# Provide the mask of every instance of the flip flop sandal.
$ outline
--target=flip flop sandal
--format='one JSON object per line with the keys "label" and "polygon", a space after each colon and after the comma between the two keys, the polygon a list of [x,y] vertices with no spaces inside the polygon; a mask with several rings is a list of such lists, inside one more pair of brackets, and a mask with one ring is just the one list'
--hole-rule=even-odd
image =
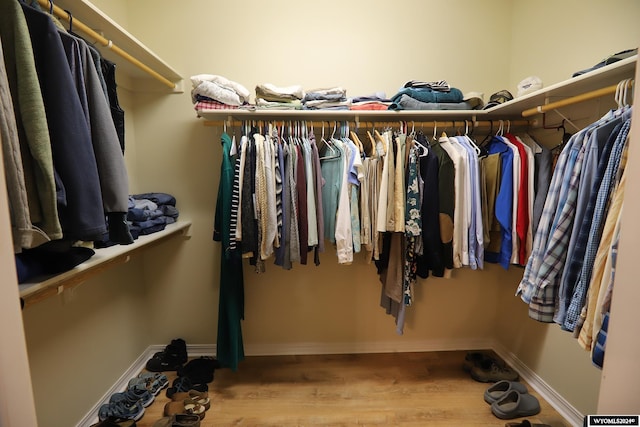
{"label": "flip flop sandal", "polygon": [[205,407],[205,410],[209,410],[211,405],[210,403],[210,399],[207,392],[202,392],[195,390],[190,390],[187,392],[179,392],[174,394],[171,399],[174,401],[182,401],[186,399],[190,399],[201,405]]}
{"label": "flip flop sandal", "polygon": [[484,391],[484,399],[488,404],[492,404],[492,403],[501,399],[504,395],[512,390],[514,390],[522,394],[528,393],[527,387],[523,384],[519,382],[513,381],[503,380],[495,383]]}
{"label": "flip flop sandal", "polygon": [[138,378],[144,379],[147,384],[151,384],[151,388],[153,391],[154,395],[156,395],[164,388],[168,387],[169,383],[168,377],[164,374],[159,373],[143,372],[138,375]]}
{"label": "flip flop sandal", "polygon": [[539,413],[541,409],[538,400],[533,396],[527,393],[522,394],[514,390],[512,390],[507,393],[499,400],[495,402],[491,405],[491,412],[497,417],[501,419],[511,419],[535,415]]}
{"label": "flip flop sandal", "polygon": [[164,410],[164,415],[169,416],[181,414],[188,414],[197,415],[201,419],[203,419],[205,415],[205,408],[191,399],[186,399],[183,401],[175,401],[169,402],[165,405]]}

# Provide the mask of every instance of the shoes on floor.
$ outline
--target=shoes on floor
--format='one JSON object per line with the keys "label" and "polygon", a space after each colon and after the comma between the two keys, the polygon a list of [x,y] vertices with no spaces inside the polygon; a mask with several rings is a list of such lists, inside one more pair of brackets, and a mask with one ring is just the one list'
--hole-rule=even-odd
{"label": "shoes on floor", "polygon": [[194,384],[203,383],[209,383],[213,381],[215,368],[216,369],[220,367],[219,361],[212,357],[202,357],[191,360],[182,367],[177,370],[177,375],[180,377],[188,377]]}
{"label": "shoes on floor", "polygon": [[178,338],[171,341],[171,343],[167,345],[163,351],[155,353],[153,357],[146,362],[146,369],[152,372],[177,371],[184,364],[188,362],[188,356],[186,346],[186,342],[182,339]]}
{"label": "shoes on floor", "polygon": [[136,378],[131,379],[129,382],[129,387],[134,386],[143,387],[147,389],[151,393],[156,396],[160,393],[162,389],[168,387],[169,381],[166,375],[159,373],[154,373],[144,372],[139,374]]}
{"label": "shoes on floor", "polygon": [[182,392],[187,392],[191,390],[195,390],[201,392],[208,392],[208,385],[205,383],[193,383],[189,377],[179,377],[174,380],[172,387],[167,388],[166,395],[170,399],[175,393]]}
{"label": "shoes on floor", "polygon": [[172,401],[165,404],[164,411],[164,415],[167,416],[179,415],[180,414],[196,415],[202,420],[205,416],[206,408],[198,403],[191,399],[185,399],[181,401]]}
{"label": "shoes on floor", "polygon": [[154,423],[153,427],[200,427],[200,417],[196,415],[190,414],[175,414],[175,415],[164,417]]}
{"label": "shoes on floor", "polygon": [[112,417],[117,418],[138,421],[144,414],[145,409],[139,401],[134,404],[129,404],[123,401],[115,402],[103,404],[99,409],[98,414],[100,422]]}
{"label": "shoes on floor", "polygon": [[130,387],[125,391],[112,394],[110,398],[109,403],[113,403],[122,402],[130,406],[134,405],[139,401],[143,407],[148,407],[154,402],[155,396],[146,389],[139,387]]}
{"label": "shoes on floor", "polygon": [[493,356],[493,354],[489,351],[470,351],[465,355],[465,359],[462,368],[464,371],[469,372],[471,371],[473,367],[481,366],[484,363],[493,362],[499,365],[504,365],[503,361]]}
{"label": "shoes on floor", "polygon": [[507,393],[514,390],[522,394],[524,393],[528,393],[528,390],[526,386],[520,382],[503,380],[495,383],[484,391],[484,399],[489,405],[499,400]]}
{"label": "shoes on floor", "polygon": [[210,400],[208,396],[208,392],[201,392],[193,389],[186,392],[180,392],[174,393],[172,397],[171,396],[172,401],[183,401],[187,399],[190,399],[199,404],[203,406],[205,410],[209,410],[211,405]]}
{"label": "shoes on floor", "polygon": [[471,369],[470,374],[473,379],[479,382],[496,382],[504,380],[509,381],[518,381],[519,375],[515,371],[505,364],[502,365],[494,360],[483,360],[479,366],[475,366]]}
{"label": "shoes on floor", "polygon": [[527,393],[521,393],[515,390],[511,390],[498,400],[491,404],[491,410],[494,415],[501,419],[511,419],[536,415],[541,411],[540,405],[536,397]]}

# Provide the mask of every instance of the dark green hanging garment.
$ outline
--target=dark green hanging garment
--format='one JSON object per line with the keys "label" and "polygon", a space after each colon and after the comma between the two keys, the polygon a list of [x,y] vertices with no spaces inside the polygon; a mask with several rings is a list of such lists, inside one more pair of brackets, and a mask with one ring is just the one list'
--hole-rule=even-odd
{"label": "dark green hanging garment", "polygon": [[239,362],[244,359],[244,353],[241,322],[244,318],[244,296],[242,262],[241,254],[239,249],[230,249],[230,231],[231,207],[234,173],[234,161],[230,153],[232,141],[228,134],[224,133],[221,138],[222,146],[222,160],[220,180],[216,207],[213,239],[222,243],[220,274],[220,281],[217,342],[217,358],[222,366],[237,370]]}

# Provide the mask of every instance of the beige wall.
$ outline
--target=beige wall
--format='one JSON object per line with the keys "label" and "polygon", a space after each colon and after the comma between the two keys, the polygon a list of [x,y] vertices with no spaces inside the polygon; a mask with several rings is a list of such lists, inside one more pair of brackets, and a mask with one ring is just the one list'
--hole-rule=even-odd
{"label": "beige wall", "polygon": [[512,39],[510,55],[510,74],[509,87],[515,91],[519,82],[528,76],[535,75],[540,77],[546,86],[568,79],[574,72],[591,67],[610,55],[624,50],[638,48],[640,2],[633,0],[615,0],[611,1],[593,0],[513,0]]}
{"label": "beige wall", "polygon": [[[133,2],[99,0],[94,2],[185,77],[185,93],[168,95],[119,92],[127,117],[127,156],[132,192],[159,191],[175,194],[183,218],[192,220],[191,240],[169,242],[79,287],[72,298],[50,300],[25,312],[25,324],[40,426],[70,425],[78,420],[148,345],[165,343],[180,335],[190,344],[215,344],[217,324],[219,245],[211,240],[220,162],[220,129],[205,128],[191,107],[188,76],[200,73],[220,74],[243,84],[252,91],[257,83],[300,84],[307,88],[342,84],[351,96],[384,89],[391,96],[407,79],[444,79],[464,91],[484,91],[485,97],[508,84],[513,89],[522,76],[539,73],[546,83],[562,80],[571,72],[597,62],[604,54],[618,50],[618,37],[608,36],[613,31],[597,22],[610,22],[617,18],[617,8],[600,6],[585,17],[599,36],[608,40],[596,51],[574,38],[566,49],[558,34],[515,31],[526,26],[548,27],[548,15],[571,17],[579,7],[572,2],[543,3],[537,10],[535,2],[499,0],[483,1],[405,1],[389,2],[351,1],[300,2],[292,0],[187,1],[141,0]],[[248,353],[280,352],[310,348],[332,350],[349,348],[392,351],[407,349],[468,348],[495,340],[511,351],[583,413],[595,412],[600,374],[570,336],[553,325],[542,325],[526,318],[526,305],[513,296],[521,271],[490,266],[483,272],[456,271],[452,280],[430,279],[419,281],[403,337],[396,335],[393,321],[378,305],[380,287],[373,267],[360,259],[351,267],[338,266],[330,245],[320,267],[296,265],[289,273],[268,264],[266,275],[255,275],[249,267],[245,268],[246,320],[243,325]],[[79,405],[69,406],[67,395],[52,399],[51,392],[61,382]],[[563,61],[550,61],[541,45],[558,52],[572,51]],[[584,27],[583,21],[566,18],[563,24],[577,31]],[[640,17],[637,2],[624,2],[630,16]],[[531,46],[532,62],[519,46]]]}

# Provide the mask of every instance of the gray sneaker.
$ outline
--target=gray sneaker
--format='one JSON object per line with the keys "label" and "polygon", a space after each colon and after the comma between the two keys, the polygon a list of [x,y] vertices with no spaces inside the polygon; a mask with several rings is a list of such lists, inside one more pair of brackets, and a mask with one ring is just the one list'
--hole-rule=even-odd
{"label": "gray sneaker", "polygon": [[496,382],[504,380],[511,381],[518,381],[519,375],[507,365],[502,366],[494,362],[486,362],[472,368],[470,374],[473,379],[479,382]]}

